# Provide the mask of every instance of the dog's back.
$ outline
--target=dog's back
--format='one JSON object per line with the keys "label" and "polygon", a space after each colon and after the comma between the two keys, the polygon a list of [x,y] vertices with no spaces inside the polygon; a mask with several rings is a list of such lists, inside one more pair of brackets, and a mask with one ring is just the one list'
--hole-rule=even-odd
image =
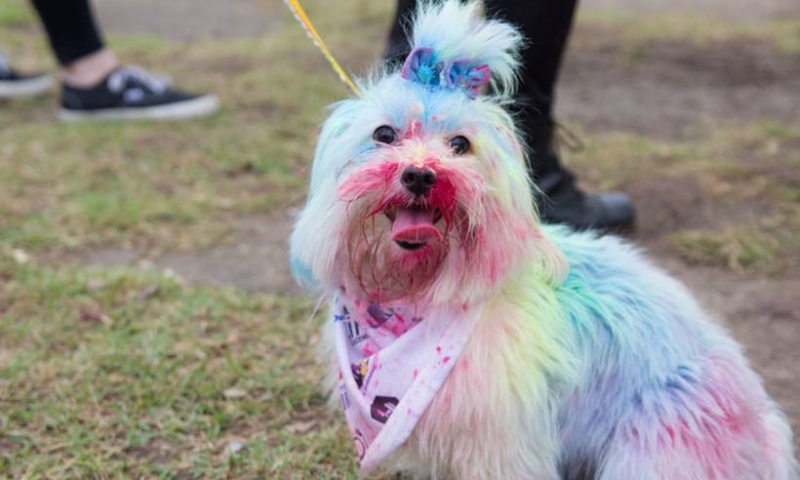
{"label": "dog's back", "polygon": [[573,472],[597,471],[608,479],[651,478],[646,472],[668,479],[790,479],[794,465],[790,430],[784,417],[766,394],[758,377],[753,373],[739,346],[718,326],[712,323],[683,286],[655,267],[630,246],[614,237],[595,238],[592,234],[569,234],[559,229],[552,230],[553,240],[569,259],[570,273],[556,295],[573,330],[578,366],[575,388],[566,391],[558,419],[562,442],[561,468],[565,478],[582,478]]}
{"label": "dog's back", "polygon": [[766,393],[735,342],[701,310],[683,286],[649,262],[630,245],[613,236],[599,237],[589,233],[573,233],[558,227],[544,227],[544,233],[567,256],[570,271],[561,286],[554,288],[523,275],[487,304],[482,317],[451,375],[420,421],[406,446],[389,463],[417,478],[542,478],[624,480],[788,480],[797,478],[797,465],[793,458],[791,432],[786,419]]}
{"label": "dog's back", "polygon": [[[292,264],[297,275],[323,291],[334,307],[330,328],[338,334],[331,374],[362,460],[362,473],[377,467],[405,471],[419,478],[492,479],[717,480],[796,479],[789,426],[747,363],[738,345],[698,307],[687,290],[620,240],[540,225],[536,215],[524,155],[510,116],[503,108],[513,92],[519,35],[506,23],[478,18],[478,3],[451,1],[421,8],[415,27],[413,49],[400,72],[387,71],[364,85],[363,98],[340,102],[322,129],[312,172],[311,191],[292,236]],[[491,77],[492,95],[481,95]],[[421,329],[442,333],[425,337]]]}

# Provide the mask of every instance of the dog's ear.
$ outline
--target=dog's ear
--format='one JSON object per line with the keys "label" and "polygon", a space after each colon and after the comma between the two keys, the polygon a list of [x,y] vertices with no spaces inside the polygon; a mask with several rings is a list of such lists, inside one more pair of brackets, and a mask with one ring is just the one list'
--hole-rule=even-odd
{"label": "dog's ear", "polygon": [[[361,101],[354,99],[350,99],[335,103],[329,107],[331,114],[324,122],[317,141],[312,167],[309,190],[309,198],[322,188],[326,180],[334,179],[337,171],[342,167],[341,163],[349,157],[349,152],[344,151],[342,143],[348,132],[356,114],[362,105]],[[335,143],[337,148],[331,148]]]}
{"label": "dog's ear", "polygon": [[500,209],[513,211],[516,218],[514,222],[506,227],[512,228],[505,233],[505,237],[518,237],[513,230],[522,225],[529,225],[531,235],[522,237],[526,240],[514,245],[516,252],[506,252],[520,261],[530,253],[535,252],[532,260],[537,267],[537,274],[553,285],[559,285],[566,276],[568,268],[566,257],[542,231],[532,196],[538,192],[529,175],[523,146],[512,119],[506,112],[489,102],[483,102],[486,109],[481,117],[487,120],[478,131],[482,133],[476,139],[476,149],[486,156],[486,162],[497,164],[497,168],[492,168],[491,173],[494,177],[491,182],[494,186],[492,194]]}
{"label": "dog's ear", "polygon": [[523,36],[511,25],[502,21],[485,19],[482,12],[482,2],[473,0],[463,3],[458,0],[451,0],[444,2],[421,2],[414,18],[412,40],[414,51],[427,51],[430,58],[443,65],[445,69],[453,64],[467,65],[475,69],[475,74],[479,74],[491,72],[491,85],[495,94],[504,97],[510,96],[516,88],[517,73],[519,66],[519,50],[523,42]]}
{"label": "dog's ear", "polygon": [[334,261],[334,255],[337,250],[335,228],[337,220],[336,183],[337,174],[350,156],[350,143],[347,138],[351,123],[361,104],[359,100],[346,100],[332,105],[333,111],[322,127],[312,165],[310,184],[305,206],[298,215],[290,241],[290,263],[292,274],[300,286],[314,288],[330,276]]}

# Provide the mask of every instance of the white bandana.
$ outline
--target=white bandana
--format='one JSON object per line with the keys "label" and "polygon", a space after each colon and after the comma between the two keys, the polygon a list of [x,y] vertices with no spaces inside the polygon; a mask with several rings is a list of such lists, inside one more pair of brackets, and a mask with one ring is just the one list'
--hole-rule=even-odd
{"label": "white bandana", "polygon": [[480,308],[440,308],[423,311],[407,305],[385,304],[381,305],[349,299],[340,294],[333,302],[333,317],[336,333],[336,347],[339,364],[339,387],[344,411],[361,463],[360,476],[367,475],[408,438],[420,417],[441,387],[459,356],[480,313]]}

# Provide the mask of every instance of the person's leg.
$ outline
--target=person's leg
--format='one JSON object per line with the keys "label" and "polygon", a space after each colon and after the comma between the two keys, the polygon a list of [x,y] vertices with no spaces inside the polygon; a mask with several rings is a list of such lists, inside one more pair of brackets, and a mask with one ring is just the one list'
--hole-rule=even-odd
{"label": "person's leg", "polygon": [[488,0],[487,5],[488,14],[508,21],[518,26],[528,42],[522,53],[521,85],[515,101],[519,120],[528,145],[528,158],[532,179],[545,196],[539,200],[541,216],[550,221],[569,224],[579,228],[597,228],[604,229],[630,225],[634,219],[633,207],[627,195],[616,192],[587,195],[577,188],[573,174],[562,166],[554,145],[555,123],[553,119],[556,84],[563,57],[572,27],[578,0],[542,0],[526,2],[511,0]]}
{"label": "person's leg", "polygon": [[68,65],[77,60],[100,51],[104,48],[104,42],[100,31],[95,21],[91,7],[88,0],[31,0],[46,31],[52,50],[60,65]]}
{"label": "person's leg", "polygon": [[31,0],[46,31],[51,48],[60,66],[59,72],[63,81],[72,87],[85,88],[95,86],[119,66],[119,62],[113,52],[105,47],[102,35],[96,22],[88,0]]}
{"label": "person's leg", "polygon": [[383,57],[388,61],[394,63],[402,63],[410,52],[410,48],[406,34],[406,29],[416,8],[416,0],[397,0],[397,7],[390,32],[387,48]]}
{"label": "person's leg", "polygon": [[59,71],[62,80],[61,117],[66,120],[87,119],[135,119],[144,118],[167,119],[181,119],[209,114],[217,109],[218,101],[213,95],[191,95],[172,88],[164,82],[140,69],[121,65],[112,51],[105,47],[101,32],[93,14],[89,0],[31,0],[47,33],[52,50],[60,66]]}
{"label": "person's leg", "polygon": [[537,183],[549,173],[561,170],[557,157],[549,151],[553,133],[553,112],[556,83],[571,29],[578,0],[539,0],[535,1],[489,0],[487,4],[487,13],[516,25],[528,42],[522,52],[520,77],[521,81],[515,104],[519,111],[521,123],[532,151],[530,159],[533,179]]}

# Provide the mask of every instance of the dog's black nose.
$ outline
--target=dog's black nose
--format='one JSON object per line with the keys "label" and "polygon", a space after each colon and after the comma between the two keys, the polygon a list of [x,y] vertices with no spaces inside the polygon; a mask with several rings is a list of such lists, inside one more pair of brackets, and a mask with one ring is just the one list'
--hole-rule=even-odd
{"label": "dog's black nose", "polygon": [[408,191],[417,195],[424,195],[428,193],[434,185],[436,181],[436,176],[433,170],[429,168],[420,168],[412,166],[404,170],[401,177],[401,181]]}

